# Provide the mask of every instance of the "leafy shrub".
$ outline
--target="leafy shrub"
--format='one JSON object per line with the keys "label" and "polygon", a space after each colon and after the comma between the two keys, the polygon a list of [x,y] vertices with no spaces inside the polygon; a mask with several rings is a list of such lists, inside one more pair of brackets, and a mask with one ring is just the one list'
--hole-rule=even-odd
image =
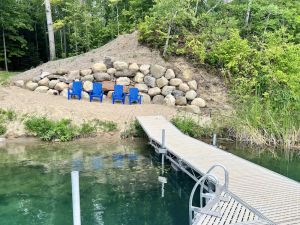
{"label": "leafy shrub", "polygon": [[5,125],[4,124],[0,124],[0,135],[2,135],[6,133],[7,129]]}
{"label": "leafy shrub", "polygon": [[97,130],[96,126],[93,124],[87,122],[82,124],[81,123],[80,131],[80,135],[83,136],[88,136],[94,134]]}
{"label": "leafy shrub", "polygon": [[17,117],[16,113],[12,110],[8,110],[0,109],[0,117],[4,120],[12,121],[16,119]]}

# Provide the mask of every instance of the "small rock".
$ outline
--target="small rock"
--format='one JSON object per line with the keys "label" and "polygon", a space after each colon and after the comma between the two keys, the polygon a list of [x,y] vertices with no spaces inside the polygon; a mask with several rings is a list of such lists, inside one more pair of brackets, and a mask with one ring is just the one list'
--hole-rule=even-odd
{"label": "small rock", "polygon": [[174,71],[172,69],[168,69],[166,72],[165,76],[168,80],[172,79],[176,77]]}
{"label": "small rock", "polygon": [[134,78],[134,82],[139,83],[143,82],[144,80],[144,74],[139,72],[137,72]]}
{"label": "small rock", "polygon": [[139,94],[142,96],[142,104],[150,104],[151,102],[151,98],[148,94],[142,93]]}
{"label": "small rock", "polygon": [[46,92],[50,89],[46,86],[40,86],[38,87],[33,91],[37,92],[42,93],[48,93]]}
{"label": "small rock", "polygon": [[49,85],[49,81],[51,81],[46,77],[44,78],[38,82],[38,85],[41,86],[48,86]]}
{"label": "small rock", "polygon": [[175,101],[176,103],[175,97],[170,94],[168,95],[164,98],[164,103],[168,106],[175,106]]}
{"label": "small rock", "polygon": [[155,88],[151,88],[148,90],[148,94],[151,96],[159,95],[161,93],[161,89],[157,87],[153,87]]}
{"label": "small rock", "polygon": [[56,84],[54,88],[55,90],[59,91],[63,91],[64,89],[69,87],[68,84],[67,84],[63,82],[60,82]]}
{"label": "small rock", "polygon": [[162,95],[157,95],[153,97],[152,102],[154,104],[164,104],[164,99],[166,98]]}
{"label": "small rock", "polygon": [[14,81],[14,84],[15,86],[23,88],[25,83],[24,80],[16,80],[18,81]]}
{"label": "small rock", "polygon": [[47,92],[47,94],[52,95],[59,95],[59,92],[57,90],[49,89]]}
{"label": "small rock", "polygon": [[81,70],[80,73],[81,76],[86,76],[92,74],[92,70],[90,69],[83,69],[85,70]]}
{"label": "small rock", "polygon": [[134,73],[138,72],[139,71],[139,67],[137,63],[133,63],[129,65],[129,70]]}
{"label": "small rock", "polygon": [[185,92],[189,91],[190,89],[189,85],[185,83],[181,83],[179,86],[179,90]]}
{"label": "small rock", "polygon": [[157,78],[157,79],[161,77],[165,74],[166,70],[166,68],[162,66],[155,64],[156,65],[151,65],[150,71],[153,77]]}
{"label": "small rock", "polygon": [[83,90],[87,92],[92,90],[93,88],[93,83],[90,81],[85,81],[83,85]]}
{"label": "small rock", "polygon": [[89,94],[87,92],[83,91],[81,93],[81,97],[84,99],[88,99],[89,101],[90,97]]}
{"label": "small rock", "polygon": [[185,107],[185,109],[188,113],[189,112],[196,114],[199,114],[200,112],[200,108],[198,106],[194,105],[189,105]]}
{"label": "small rock", "polygon": [[34,91],[38,86],[38,84],[34,82],[30,81],[26,83],[26,88],[32,91]]}
{"label": "small rock", "polygon": [[113,67],[113,60],[109,57],[105,57],[104,59],[104,63],[108,69]]}
{"label": "small rock", "polygon": [[187,99],[185,97],[181,96],[181,97],[176,98],[176,103],[175,101],[176,105],[183,106],[187,104]]}
{"label": "small rock", "polygon": [[135,84],[135,87],[139,89],[140,92],[148,92],[148,86],[145,84],[141,84],[140,82],[139,84]]}
{"label": "small rock", "polygon": [[117,79],[116,82],[117,84],[122,85],[126,85],[124,86],[130,85],[130,79],[127,77],[121,77]]}
{"label": "small rock", "polygon": [[92,75],[88,75],[83,77],[82,76],[81,81],[85,82],[83,81],[92,81],[90,82],[94,81],[94,76]]}
{"label": "small rock", "polygon": [[153,88],[156,86],[156,79],[153,77],[149,76],[145,76],[144,79],[145,84],[150,87]]}
{"label": "small rock", "polygon": [[170,85],[174,86],[178,86],[182,83],[183,83],[181,79],[179,78],[174,78],[170,80]]}
{"label": "small rock", "polygon": [[54,89],[55,85],[61,81],[58,80],[52,80],[48,83],[50,84],[48,85],[50,89]]}
{"label": "small rock", "polygon": [[187,92],[186,93],[185,98],[186,96],[187,100],[194,100],[197,96],[197,95],[196,91],[192,90],[191,90]]}
{"label": "small rock", "polygon": [[107,73],[103,73],[103,72],[101,73],[94,73],[93,75],[95,80],[100,82],[104,81],[108,81],[111,80],[111,76]]}
{"label": "small rock", "polygon": [[168,79],[167,80],[164,76],[156,80],[156,83],[159,88],[161,88],[167,85],[168,85],[169,82]]}
{"label": "small rock", "polygon": [[185,95],[184,92],[183,92],[179,90],[174,90],[172,93],[172,95],[176,98],[181,97]]}
{"label": "small rock", "polygon": [[195,98],[191,103],[191,104],[199,107],[202,108],[206,107],[206,101],[203,99],[199,97],[197,98]]}
{"label": "small rock", "polygon": [[150,72],[150,65],[149,65],[144,64],[140,66],[140,70],[144,75],[148,75]]}
{"label": "small rock", "polygon": [[128,69],[128,64],[125,62],[117,61],[113,63],[114,68],[117,70],[123,70]]}
{"label": "small rock", "polygon": [[196,91],[197,90],[197,86],[198,86],[196,81],[194,80],[191,81],[190,82],[189,80],[188,85],[190,88],[191,89]]}
{"label": "small rock", "polygon": [[52,74],[48,72],[42,72],[40,76],[41,80],[42,79]]}
{"label": "small rock", "polygon": [[108,74],[110,75],[114,75],[116,73],[116,69],[114,68],[109,68],[107,71]]}
{"label": "small rock", "polygon": [[103,63],[97,63],[93,65],[92,68],[93,73],[102,72],[106,72],[107,70],[107,66]]}
{"label": "small rock", "polygon": [[63,69],[58,69],[56,72],[56,74],[60,75],[64,75],[68,73],[68,71]]}
{"label": "small rock", "polygon": [[164,88],[163,86],[162,93],[165,97],[166,96],[170,94],[172,94],[172,93],[175,89],[175,87],[173,86],[165,86]]}

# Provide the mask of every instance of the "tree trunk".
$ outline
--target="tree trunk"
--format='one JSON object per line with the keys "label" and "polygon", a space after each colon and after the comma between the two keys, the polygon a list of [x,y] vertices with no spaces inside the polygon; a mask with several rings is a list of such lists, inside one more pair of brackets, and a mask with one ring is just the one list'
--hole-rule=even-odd
{"label": "tree trunk", "polygon": [[8,62],[7,55],[6,44],[5,33],[3,25],[2,27],[2,31],[3,41],[4,55],[5,66],[5,70],[8,71]]}
{"label": "tree trunk", "polygon": [[36,49],[38,53],[39,51],[38,39],[37,28],[37,24],[35,21],[35,35]]}
{"label": "tree trunk", "polygon": [[66,30],[64,25],[63,29],[63,33],[64,45],[64,50],[65,56],[63,57],[67,57],[67,49],[66,34]]}
{"label": "tree trunk", "polygon": [[120,32],[119,27],[119,11],[118,6],[116,6],[117,14],[117,27],[118,37],[119,35],[119,30]]}
{"label": "tree trunk", "polygon": [[245,21],[245,25],[248,26],[250,17],[251,9],[252,1],[254,0],[249,0],[248,5],[246,16]]}
{"label": "tree trunk", "polygon": [[63,57],[63,40],[62,29],[60,29],[60,46],[61,44],[60,48],[61,52],[61,56]]}
{"label": "tree trunk", "polygon": [[49,38],[49,42],[50,56],[50,60],[54,60],[56,56],[55,49],[55,42],[54,35],[53,24],[51,10],[50,0],[45,0],[45,5],[47,21],[48,34]]}

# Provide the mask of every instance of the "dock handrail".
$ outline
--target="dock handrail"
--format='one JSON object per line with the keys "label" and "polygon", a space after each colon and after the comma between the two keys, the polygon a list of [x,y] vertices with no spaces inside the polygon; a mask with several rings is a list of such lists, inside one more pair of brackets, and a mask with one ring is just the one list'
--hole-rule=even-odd
{"label": "dock handrail", "polygon": [[[223,193],[227,193],[228,189],[229,177],[229,175],[227,170],[223,165],[217,164],[211,167],[203,177],[197,181],[192,190],[191,193],[189,200],[189,221],[190,225],[194,224],[193,223],[193,217],[195,212],[208,214],[213,215],[218,217],[222,216],[218,212],[209,210],[216,204],[220,202],[218,201],[226,201],[228,200],[220,195]],[[223,168],[225,180],[224,178],[224,184],[222,185],[219,184],[219,180],[213,175],[210,173],[217,167]],[[193,200],[195,192],[199,185],[201,185],[200,188],[200,206],[198,207],[193,206]],[[216,185],[215,186],[215,191],[209,190],[208,189],[209,193],[204,193],[204,189],[205,183],[208,180]],[[204,207],[203,204],[203,198],[207,198],[209,200],[208,201]]]}

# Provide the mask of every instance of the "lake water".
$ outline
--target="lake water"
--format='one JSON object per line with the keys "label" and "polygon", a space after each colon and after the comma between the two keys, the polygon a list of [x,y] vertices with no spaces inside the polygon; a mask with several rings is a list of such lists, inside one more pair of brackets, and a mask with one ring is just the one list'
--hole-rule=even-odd
{"label": "lake water", "polygon": [[[14,143],[8,143],[0,149],[0,225],[72,225],[72,204],[70,174],[71,170],[80,170],[80,181],[82,224],[89,225],[188,225],[188,199],[194,182],[184,174],[174,172],[167,164],[164,175],[167,179],[167,183],[163,187],[158,178],[161,174],[160,160],[154,153],[153,149],[142,141],[131,143],[125,140],[126,144],[104,140],[100,141],[90,140],[83,140],[70,143],[58,143],[48,144],[35,141]],[[231,152],[296,180],[300,181],[300,157],[296,155],[286,155],[282,153],[273,154],[268,151],[260,151],[247,149],[231,144],[229,148]]]}

